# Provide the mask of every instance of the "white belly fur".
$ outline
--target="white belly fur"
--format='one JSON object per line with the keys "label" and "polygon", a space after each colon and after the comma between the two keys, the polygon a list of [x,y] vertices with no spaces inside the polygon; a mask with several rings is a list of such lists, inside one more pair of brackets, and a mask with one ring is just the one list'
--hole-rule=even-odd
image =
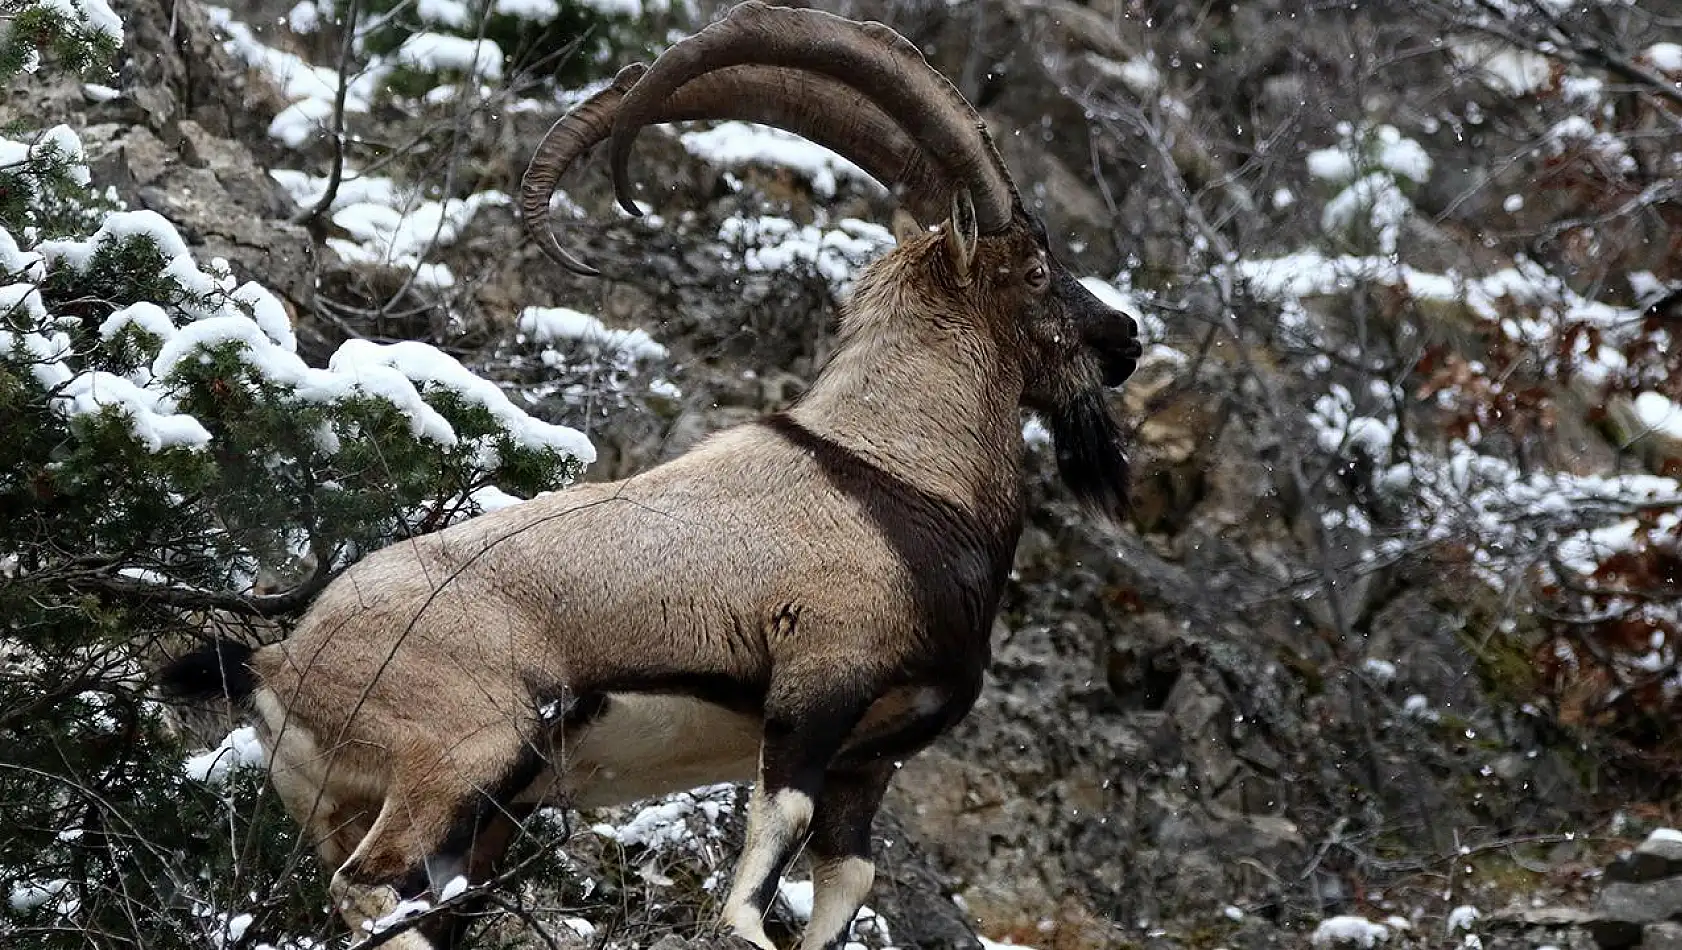
{"label": "white belly fur", "polygon": [[566,747],[555,750],[561,766],[559,782],[540,780],[536,788],[549,787],[545,800],[585,808],[603,807],[721,782],[745,782],[755,779],[762,725],[758,717],[738,713],[686,696],[611,693],[602,716],[579,731]]}

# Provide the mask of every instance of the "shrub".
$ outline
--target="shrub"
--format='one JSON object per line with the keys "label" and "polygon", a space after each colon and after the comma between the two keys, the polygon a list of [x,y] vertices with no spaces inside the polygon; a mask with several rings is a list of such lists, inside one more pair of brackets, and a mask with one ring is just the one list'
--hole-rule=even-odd
{"label": "shrub", "polygon": [[[320,880],[258,773],[233,767],[259,757],[248,730],[236,730],[215,751],[187,759],[191,741],[147,692],[146,675],[163,649],[209,622],[275,637],[327,578],[369,549],[571,481],[594,454],[582,434],[532,418],[454,359],[424,344],[347,342],[323,369],[298,357],[288,307],[258,282],[237,280],[221,262],[200,263],[171,223],[152,211],[127,211],[95,190],[75,131],[61,126],[0,138],[0,527],[0,800],[8,804],[8,832],[0,837],[0,945],[44,948],[131,943],[157,949],[279,942],[325,920]],[[0,76],[56,64],[91,74],[116,47],[122,28],[101,0],[25,3],[0,47]]]}

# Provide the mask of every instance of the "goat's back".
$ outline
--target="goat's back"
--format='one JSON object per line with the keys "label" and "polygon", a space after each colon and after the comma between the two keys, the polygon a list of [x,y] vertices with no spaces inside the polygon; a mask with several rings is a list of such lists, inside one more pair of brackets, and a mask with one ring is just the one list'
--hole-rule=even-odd
{"label": "goat's back", "polygon": [[[381,733],[385,719],[500,715],[547,693],[607,691],[680,691],[738,704],[762,697],[774,662],[798,641],[803,662],[821,664],[840,659],[831,650],[893,662],[889,642],[906,635],[913,579],[864,506],[829,481],[811,455],[757,426],[724,432],[677,459],[621,482],[579,485],[384,548],[350,568],[323,593],[290,639],[259,654],[257,668],[266,686],[314,730],[346,728],[348,710]],[[876,640],[836,635],[842,625]]]}

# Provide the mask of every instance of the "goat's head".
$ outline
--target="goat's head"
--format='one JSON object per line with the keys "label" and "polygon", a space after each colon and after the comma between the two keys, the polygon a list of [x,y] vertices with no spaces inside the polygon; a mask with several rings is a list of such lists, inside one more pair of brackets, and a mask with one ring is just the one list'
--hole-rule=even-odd
{"label": "goat's head", "polygon": [[594,145],[609,139],[612,172],[619,201],[631,214],[641,214],[630,197],[628,162],[636,135],[646,125],[694,119],[735,119],[773,125],[799,134],[843,155],[895,191],[904,209],[922,226],[939,225],[937,235],[901,230],[901,247],[867,271],[859,283],[863,294],[873,279],[918,272],[921,285],[982,318],[977,327],[995,336],[996,351],[1015,355],[1024,405],[1043,415],[1053,432],[1060,472],[1079,499],[1112,517],[1124,504],[1127,471],[1117,428],[1105,406],[1103,388],[1119,385],[1130,375],[1141,352],[1133,319],[1099,301],[1052,255],[1042,223],[1028,212],[979,115],[948,80],[930,66],[912,43],[881,23],[851,21],[822,11],[776,7],[747,0],[722,20],[666,50],[652,66],[630,65],[605,89],[558,120],[537,148],[523,183],[521,206],[527,233],[552,259],[573,272],[593,276],[596,271],[560,247],[549,226],[549,205],[560,174]]}

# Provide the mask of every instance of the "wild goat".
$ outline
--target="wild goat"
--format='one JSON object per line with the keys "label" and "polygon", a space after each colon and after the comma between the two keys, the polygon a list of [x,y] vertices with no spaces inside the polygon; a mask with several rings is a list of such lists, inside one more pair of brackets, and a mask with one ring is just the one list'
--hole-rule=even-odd
{"label": "wild goat", "polygon": [[[720,781],[754,781],[744,847],[722,915],[731,932],[762,948],[774,948],[761,923],[784,868],[804,841],[814,862],[815,904],[801,950],[839,947],[873,880],[868,830],[896,765],[957,723],[977,698],[989,656],[989,634],[1022,524],[1022,408],[1048,420],[1064,481],[1088,506],[1113,517],[1123,505],[1126,462],[1103,392],[1128,378],[1140,353],[1134,321],[1091,296],[1049,252],[1043,225],[1028,213],[978,114],[908,41],[884,25],[748,1],[648,65],[626,67],[611,86],[559,119],[535,150],[520,201],[529,235],[556,261],[579,274],[595,272],[560,247],[547,224],[559,175],[595,145],[607,140],[618,198],[631,212],[626,161],[641,127],[684,119],[731,118],[775,125],[832,148],[894,188],[921,225],[900,227],[898,246],[864,269],[843,315],[837,350],[793,408],[717,434],[683,455],[622,482],[583,484],[388,547],[352,566],[322,594],[288,641],[258,649],[214,644],[166,669],[163,681],[180,696],[228,692],[256,709],[276,790],[336,871],[330,888],[353,930],[460,876],[484,881],[522,818],[541,803],[594,807]],[[455,941],[461,922],[429,923],[399,938],[408,949]]]}

